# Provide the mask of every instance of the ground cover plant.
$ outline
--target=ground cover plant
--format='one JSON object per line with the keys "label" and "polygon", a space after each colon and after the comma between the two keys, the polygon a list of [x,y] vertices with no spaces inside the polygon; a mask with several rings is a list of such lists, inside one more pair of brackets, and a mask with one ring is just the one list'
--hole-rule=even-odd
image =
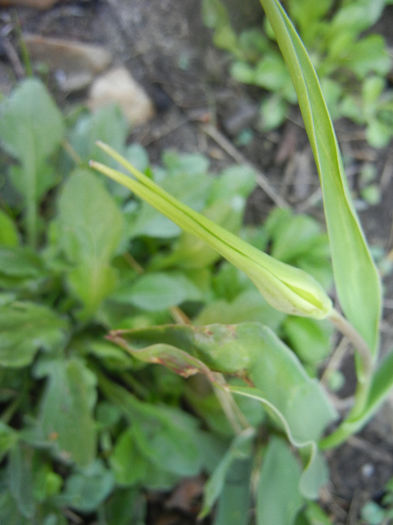
{"label": "ground cover plant", "polygon": [[[323,92],[333,119],[347,117],[365,127],[367,140],[375,147],[387,146],[393,132],[393,95],[386,78],[391,68],[391,57],[382,35],[370,33],[370,29],[380,18],[386,5],[390,3],[384,0],[348,0],[341,2],[325,1],[316,3],[309,0],[288,0],[285,4],[289,14],[309,52],[320,79]],[[227,51],[232,55],[231,74],[238,81],[263,88],[267,93],[262,99],[260,107],[262,128],[266,130],[276,128],[288,117],[290,105],[296,104],[296,93],[290,80],[289,72],[278,48],[274,33],[266,19],[264,25],[248,28],[239,33],[234,30],[230,14],[222,0],[203,0],[204,23],[213,30],[214,43],[218,47]]]}
{"label": "ground cover plant", "polygon": [[[255,174],[245,166],[230,167],[217,177],[210,176],[208,160],[200,155],[164,154],[162,167],[151,167],[143,147],[125,144],[128,128],[119,110],[112,106],[93,115],[83,112],[63,117],[40,80],[26,79],[1,103],[1,134],[4,170],[12,157],[18,161],[7,168],[7,178],[2,192],[0,265],[1,269],[1,400],[3,408],[1,426],[1,451],[2,457],[0,514],[7,523],[65,523],[74,516],[96,516],[100,524],[144,523],[146,502],[142,490],[169,490],[183,478],[213,471],[221,460],[227,470],[243,446],[250,447],[251,433],[230,445],[238,423],[226,421],[219,402],[207,384],[183,382],[175,373],[153,366],[146,366],[120,350],[104,337],[112,327],[144,330],[162,323],[194,321],[195,327],[220,322],[260,321],[288,337],[312,373],[329,350],[329,328],[304,319],[284,315],[271,308],[244,275],[228,264],[216,265],[219,255],[205,244],[197,241],[145,204],[132,199],[116,185],[106,185],[86,167],[89,159],[107,160],[94,145],[97,138],[105,139],[177,196],[262,249],[271,243],[273,252],[283,260],[295,262],[313,272],[327,288],[331,279],[326,236],[314,220],[305,216],[292,217],[290,210],[274,210],[264,228],[242,227],[245,200],[255,186]],[[260,406],[246,400],[239,405],[246,416],[255,426],[265,417]],[[294,227],[305,234],[303,244],[287,242]],[[304,330],[311,338],[306,347],[301,341]],[[185,399],[194,416],[179,403]],[[158,335],[162,329],[151,328]]]}
{"label": "ground cover plant", "polygon": [[[1,426],[3,462],[0,513],[8,523],[67,523],[78,518],[105,524],[146,523],[146,491],[171,489],[185,478],[204,473],[208,478],[200,511],[201,517],[210,514],[217,502],[213,523],[329,523],[328,518],[312,500],[328,475],[319,449],[338,444],[367,421],[391,386],[391,356],[375,373],[379,306],[378,279],[348,195],[335,142],[316,82],[304,51],[277,3],[265,2],[275,25],[281,25],[284,50],[297,50],[290,63],[297,73],[301,62],[309,90],[302,102],[325,189],[335,279],[344,312],[366,341],[366,345],[334,311],[327,293],[331,283],[328,240],[314,220],[283,209],[275,210],[261,229],[241,227],[245,200],[255,185],[255,175],[246,167],[233,167],[216,178],[209,176],[208,160],[198,155],[181,156],[166,151],[160,168],[151,166],[143,149],[136,145],[126,146],[127,126],[115,107],[94,114],[75,113],[63,118],[41,83],[31,79],[21,84],[1,106],[0,135],[5,154],[19,161],[9,168],[1,221],[1,358],[3,418]],[[322,386],[315,379],[319,364],[328,354],[331,325],[320,317],[332,317],[355,342],[358,352],[358,390],[354,409],[334,433],[320,441],[324,428],[335,419],[335,411]],[[116,184],[93,173],[87,165],[92,158],[92,165],[117,178],[202,238],[200,242]],[[113,171],[124,158],[135,179]],[[247,272],[276,310],[265,300],[246,276]],[[111,145],[100,151],[95,145],[97,138]],[[107,151],[114,157],[113,165],[105,167]],[[219,260],[218,250],[236,266]],[[230,233],[240,233],[247,246]],[[274,259],[261,254],[267,248]],[[366,346],[372,347],[372,364]],[[192,211],[179,203],[192,204]]]}

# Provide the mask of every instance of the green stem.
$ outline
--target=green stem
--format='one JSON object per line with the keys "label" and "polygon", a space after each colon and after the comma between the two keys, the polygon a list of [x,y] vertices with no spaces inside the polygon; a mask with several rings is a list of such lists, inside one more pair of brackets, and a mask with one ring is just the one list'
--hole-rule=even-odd
{"label": "green stem", "polygon": [[348,416],[342,422],[333,433],[322,439],[319,445],[321,449],[328,449],[339,445],[344,442],[347,438],[358,430],[360,426],[361,416],[366,406],[374,370],[374,364],[371,352],[368,346],[353,326],[338,312],[335,310],[328,318],[335,324],[339,331],[349,339],[354,346],[358,353],[358,360],[356,368],[357,378],[357,384],[355,394],[355,402]]}
{"label": "green stem", "polygon": [[223,388],[227,384],[222,373],[214,373],[215,380],[218,385],[212,384],[215,394],[229,423],[236,434],[240,434],[244,429],[251,427],[236,403],[230,391]]}
{"label": "green stem", "polygon": [[364,376],[364,378],[369,378],[372,374],[374,365],[371,351],[367,344],[356,330],[337,310],[333,310],[333,311],[328,318],[337,328],[341,333],[349,339],[358,353],[360,361],[359,368],[359,375]]}

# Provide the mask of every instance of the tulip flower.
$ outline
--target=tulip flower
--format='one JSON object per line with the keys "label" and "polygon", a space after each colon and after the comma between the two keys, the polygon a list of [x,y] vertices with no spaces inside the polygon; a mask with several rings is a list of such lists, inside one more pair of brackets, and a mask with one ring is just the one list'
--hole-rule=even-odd
{"label": "tulip flower", "polygon": [[90,166],[126,187],[170,219],[184,230],[202,239],[250,278],[268,303],[278,310],[288,314],[310,317],[320,319],[327,317],[332,311],[332,302],[320,285],[306,272],[277,260],[241,239],[174,198],[148,177],[133,166],[123,157],[106,144],[98,142],[97,145],[127,170],[133,177],[94,161],[90,161]]}

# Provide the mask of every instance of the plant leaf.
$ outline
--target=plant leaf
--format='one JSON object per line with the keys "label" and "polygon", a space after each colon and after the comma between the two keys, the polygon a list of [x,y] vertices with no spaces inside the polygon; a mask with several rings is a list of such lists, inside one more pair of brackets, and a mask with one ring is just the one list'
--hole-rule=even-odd
{"label": "plant leaf", "polygon": [[272,437],[263,456],[262,462],[262,466],[257,489],[257,525],[292,525],[298,512],[303,504],[303,499],[299,491],[299,485],[301,474],[301,469],[299,464],[290,450],[288,444],[281,439]]}
{"label": "plant leaf", "polygon": [[144,361],[161,364],[186,377],[199,372],[204,374],[211,382],[215,382],[213,371],[224,373],[237,374],[255,387],[247,387],[228,384],[223,387],[234,393],[254,399],[262,403],[274,420],[285,432],[293,445],[304,450],[307,455],[307,467],[301,479],[301,490],[309,497],[315,497],[319,487],[325,480],[326,472],[324,465],[317,453],[316,443],[326,425],[334,419],[336,413],[318,383],[310,378],[292,351],[281,342],[271,330],[257,323],[244,323],[239,325],[179,326],[164,326],[145,329],[113,332],[110,338],[135,357]]}
{"label": "plant leaf", "polygon": [[[134,441],[140,453],[148,460],[158,473],[160,469],[164,473],[182,477],[196,475],[202,468],[203,457],[199,446],[197,422],[192,417],[177,409],[166,406],[157,406],[140,401],[129,392],[105,378],[102,374],[98,374],[99,386],[110,401],[121,409],[132,425]],[[159,476],[155,480],[152,473],[148,482],[159,482]]]}
{"label": "plant leaf", "polygon": [[128,428],[120,435],[109,459],[111,468],[116,481],[119,485],[126,486],[134,485],[145,478],[149,465],[145,457],[141,455],[135,443],[134,432],[132,428]]}
{"label": "plant leaf", "polygon": [[11,181],[23,197],[25,202],[27,227],[30,241],[34,245],[37,232],[37,219],[36,206],[43,193],[56,182],[54,171],[47,172],[44,167],[44,161],[60,145],[64,132],[63,118],[61,114],[45,87],[39,80],[30,78],[20,83],[10,96],[0,104],[0,140],[5,150],[18,159],[21,165],[21,169],[15,171]]}
{"label": "plant leaf", "polygon": [[223,457],[204,487],[204,498],[202,510],[199,515],[199,519],[204,518],[211,510],[214,504],[223,490],[228,472],[236,460],[247,460],[251,454],[251,445],[255,433],[253,429],[249,428],[234,438],[228,450]]}
{"label": "plant leaf", "polygon": [[393,386],[393,351],[390,351],[382,360],[374,373],[366,404],[362,412],[354,417],[349,416],[338,428],[335,432],[321,441],[321,448],[328,448],[333,446],[337,443],[341,443],[345,438],[355,433],[363,427],[367,422],[376,412],[390,391]]}
{"label": "plant leaf", "polygon": [[75,509],[84,512],[93,512],[105,499],[111,491],[114,485],[114,479],[111,471],[105,468],[101,460],[97,460],[79,472],[71,475],[67,480],[65,490],[56,500],[63,506],[70,506]]}
{"label": "plant leaf", "polygon": [[251,502],[250,479],[252,467],[252,461],[239,459],[232,464],[228,470],[225,482],[223,486],[218,500],[216,513],[214,521],[214,525],[247,525],[250,521],[250,510]]}
{"label": "plant leaf", "polygon": [[58,348],[66,339],[67,323],[50,309],[46,307],[31,303],[14,302],[10,304],[0,307],[0,332],[2,335],[0,342],[0,365],[8,367],[20,367],[29,365],[32,361],[36,352],[42,347],[49,349]]}
{"label": "plant leaf", "polygon": [[34,453],[33,449],[20,443],[15,446],[11,451],[8,466],[8,472],[9,488],[11,493],[17,504],[19,510],[22,515],[27,518],[32,518],[35,511],[35,503],[33,493],[33,457]]}
{"label": "plant leaf", "polygon": [[320,179],[323,194],[325,213],[330,241],[335,279],[340,302],[345,314],[376,355],[378,345],[378,332],[381,296],[379,277],[371,256],[354,208],[346,182],[341,157],[331,121],[314,68],[305,49],[290,20],[277,0],[261,0],[262,5],[273,28],[296,90],[305,125],[313,151]]}
{"label": "plant leaf", "polygon": [[92,462],[95,456],[96,448],[96,437],[95,424],[92,413],[95,396],[95,380],[93,375],[80,360],[72,359],[68,360],[56,360],[40,363],[35,375],[49,375],[47,385],[41,402],[39,420],[43,433],[47,440],[53,443],[59,455],[64,460],[71,460],[80,466],[85,466]]}
{"label": "plant leaf", "polygon": [[85,318],[93,315],[104,298],[113,290],[115,282],[115,274],[113,269],[110,265],[120,242],[123,231],[123,217],[114,200],[101,183],[92,173],[86,170],[78,170],[73,172],[63,188],[59,201],[59,221],[61,232],[61,244],[68,258],[76,267],[69,272],[68,281],[74,293],[80,298],[84,305],[82,314]]}
{"label": "plant leaf", "polygon": [[8,215],[0,209],[0,246],[14,247],[19,244],[19,234],[16,225],[9,215]]}
{"label": "plant leaf", "polygon": [[179,304],[187,300],[197,300],[201,299],[201,294],[195,285],[183,273],[177,272],[175,273],[155,273],[145,274],[129,285],[122,286],[122,288],[110,297],[118,302],[128,304],[132,304],[137,307],[148,311],[160,311]]}

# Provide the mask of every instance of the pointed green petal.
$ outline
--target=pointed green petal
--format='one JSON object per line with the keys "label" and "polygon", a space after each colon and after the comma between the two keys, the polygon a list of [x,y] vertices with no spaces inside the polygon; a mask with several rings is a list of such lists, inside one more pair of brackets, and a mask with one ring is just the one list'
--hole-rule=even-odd
{"label": "pointed green petal", "polygon": [[289,314],[313,317],[320,319],[326,317],[332,310],[331,301],[319,284],[310,276],[301,270],[290,266],[275,259],[257,249],[177,200],[157,185],[150,179],[131,165],[122,157],[107,145],[99,143],[100,147],[116,160],[134,175],[135,179],[115,170],[96,162],[90,162],[91,166],[116,181],[125,186],[177,224],[184,230],[197,236],[205,241],[225,258],[249,276],[266,300],[277,309]]}

